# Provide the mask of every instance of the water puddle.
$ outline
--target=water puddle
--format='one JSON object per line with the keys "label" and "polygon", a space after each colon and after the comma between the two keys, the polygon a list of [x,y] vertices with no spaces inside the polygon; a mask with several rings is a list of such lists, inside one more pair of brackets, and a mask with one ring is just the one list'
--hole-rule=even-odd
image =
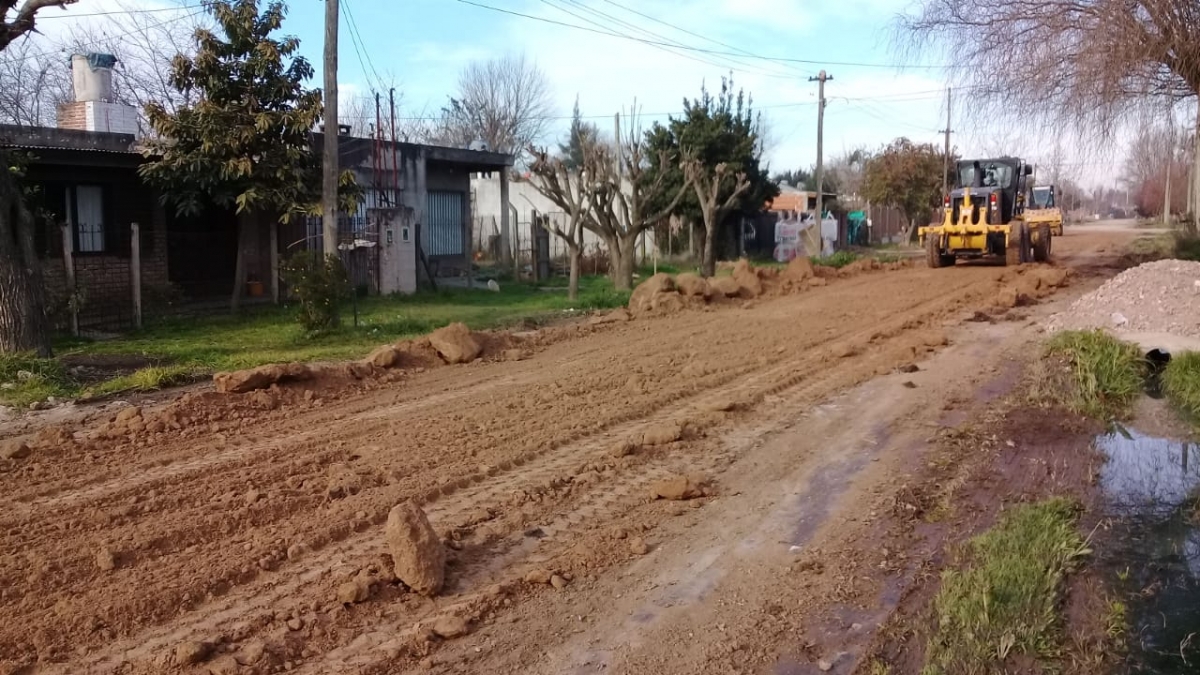
{"label": "water puddle", "polygon": [[1108,514],[1117,519],[1118,534],[1102,554],[1102,562],[1113,569],[1128,595],[1130,672],[1169,675],[1200,672],[1200,445],[1149,436],[1130,428],[1116,427],[1112,432],[1096,439],[1096,445],[1109,459],[1101,470],[1100,483],[1106,497]]}

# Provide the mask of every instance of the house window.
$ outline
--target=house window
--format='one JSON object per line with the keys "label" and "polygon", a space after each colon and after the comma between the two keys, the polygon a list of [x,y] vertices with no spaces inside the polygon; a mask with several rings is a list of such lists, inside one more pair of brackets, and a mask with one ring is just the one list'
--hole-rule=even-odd
{"label": "house window", "polygon": [[81,253],[100,253],[105,251],[105,232],[103,190],[100,186],[79,185],[66,189],[66,216],[75,237],[75,250]]}

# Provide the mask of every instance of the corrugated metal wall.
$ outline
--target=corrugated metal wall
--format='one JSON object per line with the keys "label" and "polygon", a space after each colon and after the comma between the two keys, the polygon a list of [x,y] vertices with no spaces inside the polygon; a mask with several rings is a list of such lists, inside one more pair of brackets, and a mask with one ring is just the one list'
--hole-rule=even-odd
{"label": "corrugated metal wall", "polygon": [[427,256],[461,256],[466,254],[464,231],[464,196],[463,192],[447,191],[429,191],[427,195],[427,204],[426,223],[422,230],[422,247]]}

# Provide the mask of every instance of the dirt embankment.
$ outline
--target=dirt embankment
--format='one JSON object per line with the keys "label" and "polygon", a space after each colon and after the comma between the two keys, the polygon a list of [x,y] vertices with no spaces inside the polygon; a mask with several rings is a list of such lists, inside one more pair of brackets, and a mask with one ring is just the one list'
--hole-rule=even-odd
{"label": "dirt embankment", "polygon": [[[782,394],[808,410],[843,389],[912,363],[947,344],[944,324],[978,311],[1000,317],[994,299],[1013,284],[1027,284],[1029,302],[1056,289],[1044,279],[1054,268],[1006,269],[963,266],[946,270],[906,269],[848,276],[822,289],[818,270],[798,281],[752,272],[768,297],[718,311],[679,312],[650,321],[628,321],[620,311],[598,321],[526,334],[481,335],[454,329],[441,346],[435,338],[382,348],[365,362],[286,376],[248,392],[188,394],[161,410],[130,409],[92,424],[48,430],[22,457],[0,460],[0,525],[5,532],[0,564],[0,611],[19,619],[0,625],[0,663],[9,668],[37,665],[43,672],[201,673],[224,667],[226,672],[395,672],[419,663],[485,632],[506,644],[533,630],[548,648],[569,639],[519,608],[554,598],[611,598],[619,570],[687,540],[666,523],[719,506],[731,494],[723,477],[740,452],[721,441]],[[418,504],[445,548],[445,576],[437,601],[414,592],[400,578],[384,534],[394,507]],[[520,672],[537,649],[494,657],[492,672]],[[670,281],[680,299],[699,286],[687,277]],[[802,292],[770,291],[791,283],[807,286]],[[528,617],[529,625],[509,626],[512,616]]]}

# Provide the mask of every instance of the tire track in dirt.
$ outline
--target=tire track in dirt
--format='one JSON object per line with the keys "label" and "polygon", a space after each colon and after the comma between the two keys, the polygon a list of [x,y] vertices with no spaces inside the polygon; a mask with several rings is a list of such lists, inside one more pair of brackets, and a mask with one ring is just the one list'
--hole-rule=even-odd
{"label": "tire track in dirt", "polygon": [[[736,393],[751,388],[760,388],[767,393],[780,391],[796,384],[809,372],[827,362],[830,355],[826,350],[815,356],[788,361],[754,375],[732,391]],[[922,301],[910,308],[894,307],[903,316],[843,337],[842,340],[864,340],[871,337],[895,334],[919,324],[913,317],[914,310],[926,316],[934,316],[962,303],[964,294],[957,294],[951,298],[937,297]],[[360,535],[340,545],[328,547],[328,556],[310,560],[300,572],[288,569],[287,573],[304,581],[316,581],[320,576],[319,567],[334,557],[363,554],[361,547],[374,545],[374,539],[366,535]],[[603,449],[604,441],[578,443],[573,452],[559,453],[559,460],[535,473],[538,479],[569,468],[589,452]],[[484,500],[496,500],[517,485],[530,484],[528,468],[515,475],[511,475],[512,470],[522,468],[527,460],[512,465],[508,473],[498,472],[503,479],[485,488]],[[225,597],[219,604],[228,608],[195,625],[198,630],[205,630],[221,622],[270,604],[261,602],[250,605],[228,604],[231,598]],[[439,502],[435,499],[430,509],[432,517],[440,523],[462,516],[464,510],[461,499],[456,503]],[[675,413],[668,412],[665,417],[648,418],[622,429],[626,433],[633,434],[665,419],[675,419]],[[725,399],[730,391],[697,396],[697,407]],[[286,597],[297,594],[299,586],[285,582],[270,595]],[[181,635],[180,630],[187,630],[178,626],[163,640],[153,642],[164,646]],[[487,477],[473,476],[450,489],[452,493]],[[990,291],[994,281],[989,277],[976,284],[975,292]],[[477,508],[481,497],[480,491],[469,491],[471,508]],[[798,366],[809,361],[809,369],[797,374]],[[148,646],[152,640],[142,638],[137,641]]]}

